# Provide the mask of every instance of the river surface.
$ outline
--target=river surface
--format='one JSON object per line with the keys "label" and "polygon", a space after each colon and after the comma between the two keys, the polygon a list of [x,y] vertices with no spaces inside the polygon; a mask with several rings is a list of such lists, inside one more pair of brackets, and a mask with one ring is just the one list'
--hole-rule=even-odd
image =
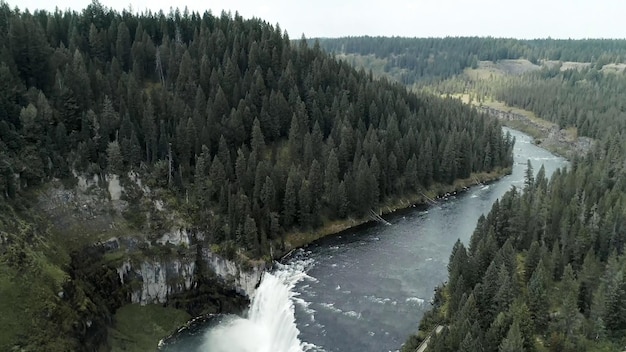
{"label": "river surface", "polygon": [[302,351],[373,352],[398,351],[409,335],[416,332],[420,319],[429,308],[434,288],[446,280],[448,259],[453,245],[458,238],[467,244],[480,216],[489,212],[494,202],[513,186],[522,188],[527,160],[531,160],[535,173],[543,163],[548,178],[558,168],[567,166],[567,161],[533,145],[531,137],[514,130],[506,129],[515,137],[513,173],[492,184],[475,186],[465,192],[439,200],[428,208],[416,208],[386,217],[390,225],[378,224],[350,231],[324,239],[300,250],[284,265],[279,265],[262,280],[258,293],[246,317],[225,316],[166,346],[165,351],[240,352],[298,352]]}

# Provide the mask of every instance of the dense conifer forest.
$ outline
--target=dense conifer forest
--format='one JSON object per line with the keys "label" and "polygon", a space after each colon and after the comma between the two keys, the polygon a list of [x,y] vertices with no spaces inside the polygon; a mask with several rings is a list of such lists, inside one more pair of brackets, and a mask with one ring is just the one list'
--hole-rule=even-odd
{"label": "dense conifer forest", "polygon": [[[409,91],[402,85],[356,70],[305,40],[293,43],[282,29],[257,19],[245,20],[239,15],[183,12],[131,14],[114,12],[95,2],[82,11],[24,12],[0,2],[0,207],[0,293],[0,322],[6,327],[0,335],[0,349],[48,350],[96,350],[106,342],[112,314],[128,300],[114,267],[102,265],[103,250],[76,248],[70,233],[51,234],[46,217],[31,209],[39,189],[45,189],[49,181],[61,180],[71,186],[74,175],[118,175],[126,183],[130,172],[164,196],[168,207],[184,214],[187,225],[205,235],[198,245],[212,247],[224,255],[266,258],[282,249],[286,233],[317,228],[332,220],[365,215],[383,201],[409,193],[419,193],[438,183],[448,184],[476,173],[509,167],[513,140],[503,135],[499,122],[457,101]],[[136,231],[159,232],[160,219],[154,212],[142,217],[134,199],[126,199],[130,205],[124,214]]]}
{"label": "dense conifer forest", "polygon": [[130,169],[143,173],[151,185],[166,188],[187,199],[184,205],[199,226],[206,228],[216,242],[231,241],[263,255],[268,249],[268,242],[295,226],[306,228],[319,225],[323,219],[362,214],[388,197],[425,188],[434,182],[448,183],[475,173],[509,165],[511,142],[502,136],[499,123],[451,100],[442,100],[429,95],[408,93],[402,86],[374,79],[363,71],[359,72],[323,53],[317,44],[310,49],[304,39],[294,47],[280,27],[223,13],[221,17],[184,13],[132,15],[112,12],[94,3],[81,13],[18,13],[3,5],[2,88],[2,189],[5,197],[13,198],[17,189],[40,184],[52,177],[66,177],[75,172],[126,174]]}

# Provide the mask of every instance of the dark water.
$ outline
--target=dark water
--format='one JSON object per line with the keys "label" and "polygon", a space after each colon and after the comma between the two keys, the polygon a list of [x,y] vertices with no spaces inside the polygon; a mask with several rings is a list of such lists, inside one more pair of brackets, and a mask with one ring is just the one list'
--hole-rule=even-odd
{"label": "dark water", "polygon": [[[494,202],[513,186],[522,187],[527,160],[531,161],[536,172],[543,163],[548,177],[558,168],[568,165],[565,160],[533,145],[530,137],[510,129],[516,139],[514,151],[515,163],[512,174],[486,186],[477,186],[459,195],[450,197],[429,208],[417,209],[387,218],[391,225],[378,224],[361,230],[345,233],[319,242],[299,251],[296,257],[277,271],[307,273],[290,289],[293,294],[291,306],[295,306],[295,323],[300,333],[301,349],[310,351],[373,352],[396,351],[417,328],[421,317],[428,308],[435,287],[447,278],[447,265],[452,246],[458,238],[467,243],[481,214],[486,214]],[[194,350],[203,351],[219,350],[205,343]],[[271,346],[258,346],[257,351],[272,351]]]}

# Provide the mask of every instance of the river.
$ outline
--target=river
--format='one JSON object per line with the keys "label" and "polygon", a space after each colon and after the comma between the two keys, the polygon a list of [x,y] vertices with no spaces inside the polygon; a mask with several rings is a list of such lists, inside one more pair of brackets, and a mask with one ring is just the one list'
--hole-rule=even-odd
{"label": "river", "polygon": [[286,264],[278,264],[273,272],[265,275],[246,317],[225,316],[166,346],[164,351],[241,352],[330,352],[397,351],[410,334],[414,333],[433,295],[433,289],[447,279],[447,264],[452,247],[458,238],[467,244],[480,216],[487,213],[494,202],[513,186],[522,187],[527,160],[531,160],[535,173],[543,163],[548,178],[558,168],[567,166],[566,160],[532,144],[532,138],[515,130],[506,129],[515,137],[513,173],[489,185],[479,185],[457,195],[438,200],[434,206],[403,211],[385,218],[391,225],[375,224],[327,238],[299,250]]}

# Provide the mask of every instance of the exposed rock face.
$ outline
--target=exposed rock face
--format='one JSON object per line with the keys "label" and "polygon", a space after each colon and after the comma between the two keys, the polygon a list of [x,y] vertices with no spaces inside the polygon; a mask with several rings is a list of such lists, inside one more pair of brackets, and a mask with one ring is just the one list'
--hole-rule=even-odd
{"label": "exposed rock face", "polygon": [[139,303],[143,305],[154,303],[166,303],[168,296],[174,293],[191,290],[193,282],[193,277],[195,270],[195,262],[184,259],[174,259],[162,261],[156,260],[151,261],[147,260],[137,265],[133,265],[128,261],[124,262],[122,266],[118,269],[118,273],[123,284],[127,282],[131,279],[141,282],[141,286],[132,292],[130,297],[132,303]]}
{"label": "exposed rock face", "polygon": [[178,229],[170,232],[166,233],[159,239],[156,242],[161,245],[165,245],[170,244],[176,246],[181,246],[189,247],[190,243],[190,235],[186,229]]}
{"label": "exposed rock face", "polygon": [[260,281],[265,268],[263,264],[244,269],[238,264],[222,257],[205,248],[201,251],[202,258],[196,258],[196,250],[189,250],[191,236],[187,230],[179,229],[165,234],[157,241],[158,245],[179,247],[183,255],[172,258],[160,258],[146,259],[138,263],[134,263],[127,259],[117,270],[123,284],[131,284],[133,288],[130,298],[133,303],[147,304],[158,303],[166,303],[169,296],[175,293],[179,293],[193,289],[197,263],[207,264],[207,269],[221,279],[225,286],[233,288],[240,294],[249,298],[253,297],[256,287]]}
{"label": "exposed rock face", "polygon": [[121,194],[122,196],[123,189],[120,184],[119,176],[114,174],[108,177],[108,189],[110,197],[112,201],[117,201],[121,199]]}
{"label": "exposed rock face", "polygon": [[252,298],[265,270],[264,265],[254,266],[248,270],[243,270],[241,266],[232,261],[223,258],[207,249],[204,249],[202,253],[203,259],[207,264],[211,270],[213,270],[217,276],[225,280],[233,286],[239,294]]}

